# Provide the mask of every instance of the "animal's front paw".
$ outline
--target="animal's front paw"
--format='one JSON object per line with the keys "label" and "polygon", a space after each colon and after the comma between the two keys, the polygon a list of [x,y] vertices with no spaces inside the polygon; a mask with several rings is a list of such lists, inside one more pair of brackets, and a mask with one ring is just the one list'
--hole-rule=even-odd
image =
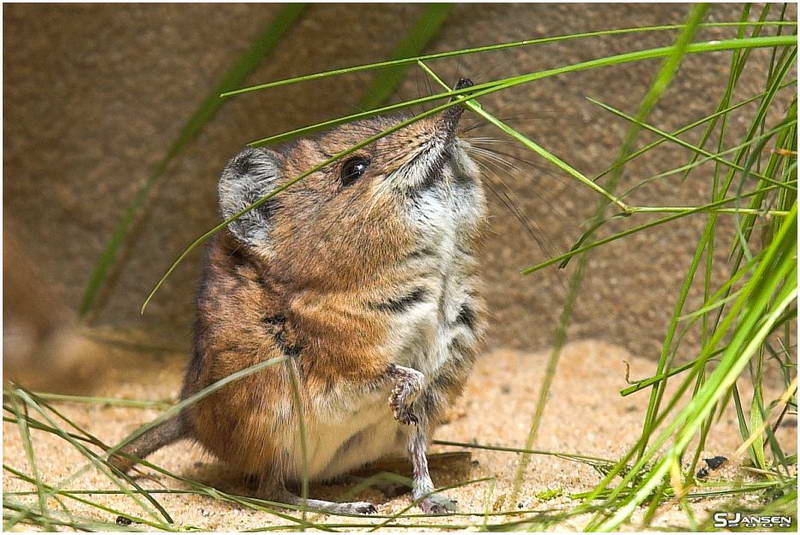
{"label": "animal's front paw", "polygon": [[440,515],[455,512],[456,510],[456,501],[449,498],[443,495],[435,494],[423,499],[419,505],[423,512],[426,514]]}
{"label": "animal's front paw", "polygon": [[410,406],[396,404],[392,401],[389,402],[393,411],[394,418],[400,423],[407,425],[417,424],[418,422],[417,417],[413,413]]}
{"label": "animal's front paw", "polygon": [[409,425],[418,423],[417,417],[413,413],[411,407],[414,401],[422,389],[424,381],[424,375],[420,372],[414,369],[392,364],[389,369],[388,374],[394,380],[395,384],[392,390],[389,400],[390,407],[396,420],[402,424]]}

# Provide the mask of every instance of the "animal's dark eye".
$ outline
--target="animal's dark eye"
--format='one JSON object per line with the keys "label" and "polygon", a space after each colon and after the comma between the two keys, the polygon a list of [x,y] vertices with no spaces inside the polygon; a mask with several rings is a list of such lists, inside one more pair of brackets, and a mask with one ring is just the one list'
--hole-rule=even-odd
{"label": "animal's dark eye", "polygon": [[366,171],[370,163],[370,159],[359,156],[351,158],[344,162],[341,169],[341,181],[344,186],[348,186],[363,175]]}

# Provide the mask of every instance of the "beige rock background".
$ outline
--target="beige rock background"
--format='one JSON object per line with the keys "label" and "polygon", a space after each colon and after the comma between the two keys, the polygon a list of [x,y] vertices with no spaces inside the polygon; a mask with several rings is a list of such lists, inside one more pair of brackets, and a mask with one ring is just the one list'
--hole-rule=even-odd
{"label": "beige rock background", "polygon": [[[278,10],[277,5],[16,5],[4,5],[4,221],[54,288],[54,294],[76,309],[92,268],[124,210],[198,104]],[[372,74],[362,73],[233,98],[170,168],[135,224],[135,237],[127,244],[91,319],[94,324],[146,328],[156,341],[169,337],[182,348],[188,344],[198,254],[193,254],[173,275],[142,318],[137,311],[148,291],[186,244],[217,221],[214,186],[225,161],[250,140],[351,112],[366,90]],[[644,357],[655,357],[686,266],[704,220],[695,217],[604,247],[594,255],[570,332],[572,339],[592,337],[609,341]],[[657,60],[545,79],[486,99],[484,105],[587,175],[593,176],[613,162],[627,125],[595,107],[585,97],[590,96],[633,113],[658,68]],[[561,308],[568,274],[552,268],[525,278],[518,271],[547,257],[494,197],[484,262],[492,317],[488,346],[532,350],[548,346]],[[382,59],[388,56],[421,12],[422,6],[396,4],[347,6],[313,5],[248,82],[255,83]],[[681,23],[688,12],[688,5],[457,4],[429,51],[618,27]],[[555,254],[572,245],[596,202],[596,194],[512,144],[501,149],[530,161],[503,177],[521,211],[538,226]],[[463,73],[479,81],[568,64],[597,57],[670,44],[675,32],[655,32],[568,42],[437,62],[431,65],[450,81]],[[690,57],[650,118],[660,128],[671,130],[712,112],[724,87],[731,54],[717,53]],[[640,190],[631,200],[642,205],[693,204],[707,197],[708,174],[701,168],[685,183],[670,179]],[[685,161],[686,151],[665,146],[629,166],[621,188]],[[742,99],[761,91],[770,53],[755,50],[735,98]],[[426,93],[423,75],[411,71],[395,99]],[[741,6],[712,5],[709,21],[737,20]],[[697,40],[735,37],[735,29],[702,29]],[[747,108],[731,126],[734,131],[746,124]],[[500,138],[502,134],[487,127],[475,132]]]}

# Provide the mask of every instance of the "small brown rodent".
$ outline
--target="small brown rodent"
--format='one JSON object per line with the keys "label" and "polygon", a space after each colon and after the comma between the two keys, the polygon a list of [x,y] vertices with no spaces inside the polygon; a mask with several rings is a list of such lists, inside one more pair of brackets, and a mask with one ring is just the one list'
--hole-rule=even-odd
{"label": "small brown rodent", "polygon": [[[433,491],[425,454],[432,434],[471,371],[483,330],[484,309],[475,250],[485,213],[484,195],[477,166],[467,154],[468,143],[455,135],[463,107],[456,106],[403,128],[318,171],[232,223],[209,242],[198,298],[193,358],[185,378],[182,399],[237,371],[283,354],[292,358],[216,391],[130,444],[125,451],[139,459],[180,438],[190,438],[243,473],[258,476],[262,496],[300,505],[302,501],[284,486],[302,480],[303,460],[290,374],[298,376],[307,444],[307,474],[310,480],[328,480],[385,456],[407,451],[414,467],[413,497],[417,500]],[[226,219],[316,164],[399,122],[402,117],[383,117],[345,124],[316,137],[299,140],[279,151],[247,148],[230,161],[219,181],[219,204]],[[372,513],[376,507],[366,502],[342,503],[308,500],[310,507],[332,512]],[[423,512],[438,513],[454,510],[453,501],[432,494],[419,502]],[[120,457],[114,461],[119,469],[128,470],[134,462]],[[462,78],[456,89],[473,85]]]}

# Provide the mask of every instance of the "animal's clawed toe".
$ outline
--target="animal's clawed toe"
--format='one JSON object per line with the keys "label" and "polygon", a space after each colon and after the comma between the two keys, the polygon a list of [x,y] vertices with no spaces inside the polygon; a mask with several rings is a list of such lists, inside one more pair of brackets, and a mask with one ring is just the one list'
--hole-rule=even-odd
{"label": "animal's clawed toe", "polygon": [[409,406],[396,404],[392,404],[392,408],[394,417],[399,423],[406,425],[410,425],[419,423],[416,417]]}
{"label": "animal's clawed toe", "polygon": [[368,515],[375,514],[377,513],[377,509],[374,504],[367,502],[352,502],[353,509],[353,513],[357,514]]}
{"label": "animal's clawed toe", "polygon": [[369,515],[377,513],[377,509],[372,503],[366,502],[347,502],[343,503],[329,502],[320,502],[323,504],[317,508],[322,512],[338,514],[363,515]]}
{"label": "animal's clawed toe", "polygon": [[429,514],[440,515],[455,512],[456,510],[456,501],[448,498],[442,495],[431,495],[421,501],[420,507],[424,513]]}

